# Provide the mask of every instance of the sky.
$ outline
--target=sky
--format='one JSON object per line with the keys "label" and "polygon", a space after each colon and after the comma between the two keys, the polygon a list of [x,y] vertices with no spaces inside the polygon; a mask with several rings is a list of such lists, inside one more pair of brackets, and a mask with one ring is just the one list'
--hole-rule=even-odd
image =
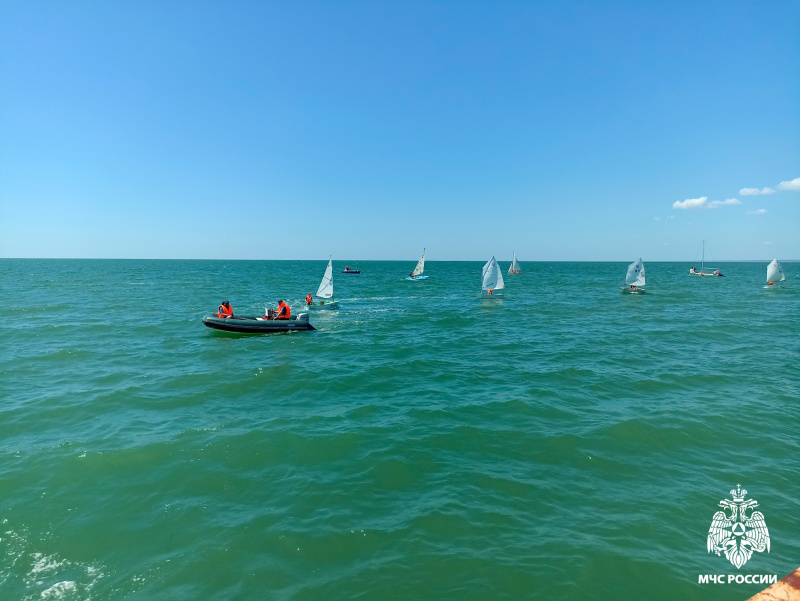
{"label": "sky", "polygon": [[6,0],[0,22],[0,257],[121,258],[415,260],[425,246],[428,260],[508,260],[514,250],[520,260],[698,261],[703,239],[712,260],[800,260],[800,5],[797,1],[533,2],[496,1],[188,2],[71,2]]}

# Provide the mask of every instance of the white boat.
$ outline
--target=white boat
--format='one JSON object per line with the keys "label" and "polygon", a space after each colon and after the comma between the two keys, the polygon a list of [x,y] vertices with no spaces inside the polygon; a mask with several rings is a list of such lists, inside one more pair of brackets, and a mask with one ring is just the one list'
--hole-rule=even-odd
{"label": "white boat", "polygon": [[714,268],[708,268],[708,271],[704,266],[704,239],[703,242],[702,251],[701,266],[701,270],[697,271],[695,267],[690,268],[689,273],[691,275],[704,276],[725,277],[718,269]]}
{"label": "white boat", "polygon": [[521,270],[518,262],[514,251],[512,261],[507,273],[511,275],[521,274]]}
{"label": "white boat", "polygon": [[641,258],[640,258],[628,266],[625,282],[626,286],[622,287],[622,293],[645,293],[645,268]]}
{"label": "white boat", "polygon": [[773,261],[768,265],[767,270],[767,275],[766,282],[768,286],[773,286],[776,281],[785,281],[785,274],[781,265],[777,259],[773,259]]}
{"label": "white boat", "polygon": [[425,252],[424,248],[422,255],[414,269],[409,276],[404,279],[408,280],[412,280],[412,281],[428,279],[430,277],[425,275],[424,276]]}
{"label": "white boat", "polygon": [[504,280],[500,269],[494,256],[483,266],[482,273],[482,289],[480,297],[483,299],[503,299]]}
{"label": "white boat", "polygon": [[315,297],[321,300],[310,303],[306,303],[305,307],[310,310],[339,309],[339,302],[334,300],[334,290],[332,276],[332,260],[329,261],[319,287],[316,293]]}

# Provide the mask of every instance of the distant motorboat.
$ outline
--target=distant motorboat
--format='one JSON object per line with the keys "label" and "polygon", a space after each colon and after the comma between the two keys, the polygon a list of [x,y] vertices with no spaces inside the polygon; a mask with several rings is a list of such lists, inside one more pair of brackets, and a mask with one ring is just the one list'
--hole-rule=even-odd
{"label": "distant motorboat", "polygon": [[409,276],[404,279],[408,280],[412,280],[412,281],[428,279],[429,276],[423,275],[424,271],[425,257],[425,249],[423,249],[422,255],[414,269]]}
{"label": "distant motorboat", "polygon": [[306,303],[306,308],[312,310],[339,309],[339,302],[334,300],[334,291],[332,273],[332,259],[329,259],[329,262],[324,273],[321,283],[314,297],[321,299],[319,302]]}
{"label": "distant motorboat", "polygon": [[628,266],[625,281],[626,286],[622,287],[622,292],[627,293],[640,294],[645,292],[646,279],[645,278],[645,268],[641,258],[640,258]]}
{"label": "distant motorboat", "polygon": [[499,299],[503,299],[504,280],[500,269],[494,256],[483,266],[482,273],[482,288],[480,298],[488,300]]}
{"label": "distant motorboat", "polygon": [[776,281],[785,281],[786,277],[782,267],[777,259],[773,259],[773,260],[767,267],[767,275],[766,282],[768,286],[773,286]]}
{"label": "distant motorboat", "polygon": [[347,266],[346,266],[344,270],[341,271],[341,273],[346,274],[361,274],[360,270],[357,270],[351,269],[349,265]]}

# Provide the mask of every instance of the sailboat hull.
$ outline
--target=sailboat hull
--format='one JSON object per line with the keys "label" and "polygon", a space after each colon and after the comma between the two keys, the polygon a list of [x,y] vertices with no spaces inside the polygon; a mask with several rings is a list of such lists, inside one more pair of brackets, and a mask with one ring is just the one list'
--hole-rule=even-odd
{"label": "sailboat hull", "polygon": [[504,298],[503,291],[495,291],[491,294],[487,293],[486,291],[482,291],[479,297],[483,300],[500,300]]}
{"label": "sailboat hull", "polygon": [[335,301],[329,302],[322,301],[320,302],[316,302],[309,305],[304,305],[304,309],[311,310],[332,310],[339,309],[339,301]]}
{"label": "sailboat hull", "polygon": [[415,281],[424,280],[429,278],[429,276],[425,275],[422,275],[414,277],[409,276],[405,278],[406,280]]}
{"label": "sailboat hull", "polygon": [[643,294],[647,291],[643,288],[639,288],[635,290],[630,289],[630,287],[622,287],[621,289],[621,293],[626,294]]}
{"label": "sailboat hull", "polygon": [[245,317],[221,318],[214,316],[207,316],[203,318],[203,324],[212,329],[228,332],[260,334],[267,333],[289,331],[308,331],[316,329],[309,322],[309,316],[305,313],[301,313],[289,319],[281,320],[269,320],[259,317]]}

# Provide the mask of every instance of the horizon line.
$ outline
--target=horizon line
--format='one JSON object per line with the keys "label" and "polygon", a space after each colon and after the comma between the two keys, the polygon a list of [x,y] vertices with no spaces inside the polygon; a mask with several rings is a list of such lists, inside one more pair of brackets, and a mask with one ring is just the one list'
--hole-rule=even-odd
{"label": "horizon line", "polygon": [[[227,261],[253,262],[257,261],[272,262],[325,261],[324,259],[252,259],[230,258],[157,258],[127,257],[0,257],[0,260],[48,260],[58,261],[62,260],[95,261]],[[631,262],[631,259],[585,259],[563,260],[522,260],[518,259],[518,263],[608,263]],[[386,262],[413,263],[414,259],[337,259],[337,262],[345,263],[350,262],[371,263]],[[710,263],[753,263],[770,262],[776,258],[771,259],[713,259]],[[426,263],[469,262],[484,262],[484,259],[430,260],[426,258]],[[698,261],[682,260],[649,260],[646,262],[661,263],[695,263]],[[781,262],[791,263],[800,261],[800,259],[780,259]],[[511,259],[498,259],[498,262],[503,261],[511,262]]]}

